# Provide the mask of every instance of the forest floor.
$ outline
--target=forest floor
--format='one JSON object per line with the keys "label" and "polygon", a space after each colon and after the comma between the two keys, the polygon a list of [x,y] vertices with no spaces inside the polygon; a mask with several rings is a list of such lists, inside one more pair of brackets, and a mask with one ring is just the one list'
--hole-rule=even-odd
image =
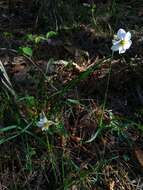
{"label": "forest floor", "polygon": [[[5,68],[12,85],[9,90],[1,79],[0,107],[0,190],[28,190],[135,190],[139,190],[143,189],[143,12],[142,1],[131,0],[130,2],[126,1],[116,2],[111,6],[110,1],[102,3],[97,1],[95,12],[89,3],[81,5],[89,10],[89,16],[85,17],[80,23],[69,26],[62,27],[56,32],[51,31],[42,25],[38,27],[37,25],[35,13],[26,8],[22,4],[18,4],[13,11],[9,13],[6,7],[0,3],[0,58]],[[113,35],[120,27],[132,33],[132,47],[124,54],[120,55],[116,53],[112,56],[111,48]],[[46,132],[41,131],[37,126],[41,112],[44,112],[46,116],[52,123]]]}

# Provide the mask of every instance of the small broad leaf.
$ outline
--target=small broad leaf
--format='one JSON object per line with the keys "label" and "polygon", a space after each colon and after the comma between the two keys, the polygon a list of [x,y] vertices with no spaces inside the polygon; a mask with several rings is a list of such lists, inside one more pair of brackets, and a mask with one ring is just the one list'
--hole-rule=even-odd
{"label": "small broad leaf", "polygon": [[52,38],[53,38],[57,37],[58,33],[53,31],[51,31],[47,33],[46,36],[47,39]]}
{"label": "small broad leaf", "polygon": [[35,39],[35,43],[37,44],[46,39],[42,36],[36,36]]}
{"label": "small broad leaf", "polygon": [[26,37],[26,39],[30,41],[34,41],[34,35],[30,34],[29,33]]}
{"label": "small broad leaf", "polygon": [[19,47],[19,52],[23,54],[24,55],[31,57],[32,57],[33,53],[33,50],[29,47]]}

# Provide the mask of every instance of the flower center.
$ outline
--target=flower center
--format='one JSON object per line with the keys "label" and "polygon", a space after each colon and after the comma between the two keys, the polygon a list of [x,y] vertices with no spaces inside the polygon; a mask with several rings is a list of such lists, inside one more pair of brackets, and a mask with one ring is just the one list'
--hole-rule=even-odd
{"label": "flower center", "polygon": [[43,127],[44,129],[48,129],[49,127],[49,123],[47,122],[45,123],[44,123]]}
{"label": "flower center", "polygon": [[126,44],[126,41],[125,40],[121,40],[120,42],[120,46],[121,44],[122,46]]}

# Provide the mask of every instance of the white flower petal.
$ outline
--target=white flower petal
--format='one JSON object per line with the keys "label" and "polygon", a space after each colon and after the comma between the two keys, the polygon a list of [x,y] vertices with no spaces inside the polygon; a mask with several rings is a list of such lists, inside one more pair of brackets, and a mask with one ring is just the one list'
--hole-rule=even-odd
{"label": "white flower petal", "polygon": [[119,49],[119,54],[125,53],[126,49],[125,50],[123,46],[120,46]]}
{"label": "white flower petal", "polygon": [[113,51],[118,51],[120,46],[119,42],[118,44],[112,46],[111,49]]}
{"label": "white flower petal", "polygon": [[49,130],[47,128],[43,127],[42,126],[42,131],[44,131]]}
{"label": "white flower petal", "polygon": [[39,128],[43,127],[43,122],[39,121],[38,123],[37,121],[37,125]]}
{"label": "white flower petal", "polygon": [[43,128],[44,126],[48,121],[46,117],[46,116],[41,115],[40,118],[41,119],[37,122],[37,126],[40,128]]}
{"label": "white flower petal", "polygon": [[120,40],[114,40],[112,41],[113,45],[116,45],[120,43]]}
{"label": "white flower petal", "polygon": [[47,121],[48,121],[46,117],[43,117],[42,119],[43,123],[47,123]]}
{"label": "white flower petal", "polygon": [[129,41],[125,41],[127,42],[123,45],[124,49],[129,49],[132,43],[132,41],[130,39]]}
{"label": "white flower petal", "polygon": [[127,32],[125,36],[125,40],[130,40],[131,38],[131,33],[129,32]]}
{"label": "white flower petal", "polygon": [[126,31],[123,29],[119,29],[117,33],[118,38],[122,40],[124,39],[126,35]]}

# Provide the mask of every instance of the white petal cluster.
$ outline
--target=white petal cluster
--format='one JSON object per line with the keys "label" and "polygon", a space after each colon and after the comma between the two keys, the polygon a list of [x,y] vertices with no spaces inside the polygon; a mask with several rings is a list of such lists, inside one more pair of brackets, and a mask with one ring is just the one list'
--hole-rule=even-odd
{"label": "white petal cluster", "polygon": [[48,120],[44,113],[43,112],[40,116],[40,120],[37,122],[37,126],[40,128],[41,128],[42,131],[44,131],[48,130],[50,125],[54,124],[54,122]]}
{"label": "white petal cluster", "polygon": [[131,33],[129,32],[127,32],[123,29],[119,29],[117,33],[117,35],[115,35],[113,40],[112,42],[113,44],[111,48],[113,52],[115,51],[119,51],[119,54],[125,53],[127,49],[129,49],[132,43],[131,38]]}

